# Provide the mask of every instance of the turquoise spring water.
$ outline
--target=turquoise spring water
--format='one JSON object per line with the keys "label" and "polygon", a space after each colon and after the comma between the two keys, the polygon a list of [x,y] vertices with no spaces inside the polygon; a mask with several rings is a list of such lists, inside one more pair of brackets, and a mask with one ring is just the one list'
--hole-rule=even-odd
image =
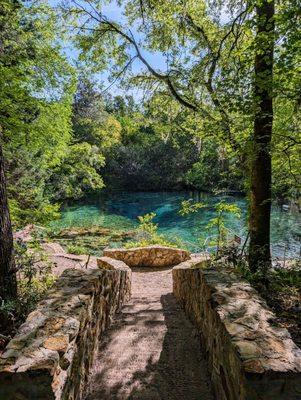
{"label": "turquoise spring water", "polygon": [[[100,197],[96,200],[63,208],[61,219],[53,222],[51,226],[58,229],[80,226],[88,226],[97,225],[117,229],[127,230],[137,227],[137,217],[151,212],[157,213],[154,222],[159,223],[159,231],[172,239],[178,238],[192,251],[196,252],[204,249],[203,242],[215,233],[207,231],[206,226],[211,218],[215,216],[214,205],[223,199],[227,202],[234,203],[240,207],[243,215],[239,219],[230,214],[227,219],[227,226],[232,234],[244,238],[246,234],[247,218],[247,202],[243,197],[223,196],[210,196],[202,194],[189,192],[122,192]],[[287,257],[300,257],[301,217],[298,212],[284,212],[275,206],[272,211],[271,238],[273,255],[282,257],[285,249]],[[181,205],[181,201],[191,199],[205,203],[206,207],[193,214],[183,217],[178,214]]]}

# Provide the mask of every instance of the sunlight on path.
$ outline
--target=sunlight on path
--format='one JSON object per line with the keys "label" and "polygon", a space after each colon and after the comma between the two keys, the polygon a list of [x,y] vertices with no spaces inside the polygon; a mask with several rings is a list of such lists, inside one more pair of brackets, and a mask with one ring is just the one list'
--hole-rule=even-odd
{"label": "sunlight on path", "polygon": [[133,287],[132,300],[123,308],[103,342],[91,378],[90,393],[86,400],[122,400],[127,399],[138,400],[212,400],[208,376],[206,370],[206,364],[202,357],[200,346],[194,329],[182,312],[172,294],[172,284],[171,269],[157,271],[144,269],[133,272]]}

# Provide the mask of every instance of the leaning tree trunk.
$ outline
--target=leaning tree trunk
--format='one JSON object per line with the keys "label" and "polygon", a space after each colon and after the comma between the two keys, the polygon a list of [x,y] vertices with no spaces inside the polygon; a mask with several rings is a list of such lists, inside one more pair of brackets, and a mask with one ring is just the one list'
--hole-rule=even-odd
{"label": "leaning tree trunk", "polygon": [[15,266],[13,252],[13,237],[10,217],[6,192],[6,184],[4,168],[4,161],[1,143],[0,146],[0,300],[15,298],[17,294],[17,287],[15,271]]}
{"label": "leaning tree trunk", "polygon": [[255,61],[254,95],[255,99],[255,113],[253,137],[253,151],[251,155],[251,179],[250,218],[249,225],[250,231],[249,260],[250,268],[254,272],[261,268],[268,269],[271,263],[270,242],[271,187],[271,145],[273,118],[273,97],[272,93],[273,85],[274,31],[274,1],[266,0],[262,0],[257,3],[256,11],[257,17],[256,52]]}

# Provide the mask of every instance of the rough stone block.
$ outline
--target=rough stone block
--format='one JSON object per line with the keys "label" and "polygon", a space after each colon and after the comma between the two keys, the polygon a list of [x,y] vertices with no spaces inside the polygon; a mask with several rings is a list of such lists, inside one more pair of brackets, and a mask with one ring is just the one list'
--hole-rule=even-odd
{"label": "rough stone block", "polygon": [[130,267],[164,267],[173,266],[178,264],[189,259],[191,254],[185,250],[174,248],[157,245],[152,246],[140,247],[128,249],[104,249],[103,255],[118,260],[122,261]]}
{"label": "rough stone block", "polygon": [[121,297],[119,301],[120,306],[131,298],[131,290],[132,272],[130,268],[124,262],[108,257],[101,257],[97,259],[97,265],[99,269],[112,270],[116,270],[121,272],[120,281],[120,285],[121,287],[119,291]]}

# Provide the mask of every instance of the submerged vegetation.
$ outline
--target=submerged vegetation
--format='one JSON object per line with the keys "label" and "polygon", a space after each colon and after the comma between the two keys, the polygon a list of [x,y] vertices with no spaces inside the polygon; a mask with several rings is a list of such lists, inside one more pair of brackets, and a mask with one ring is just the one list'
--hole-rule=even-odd
{"label": "submerged vegetation", "polygon": [[101,255],[104,248],[110,246],[122,246],[129,242],[135,236],[136,232],[133,230],[124,230],[91,225],[88,227],[74,227],[67,229],[57,230],[59,229],[51,230],[53,229],[48,230],[48,240],[54,241],[62,245],[67,251],[69,253],[77,254]]}

